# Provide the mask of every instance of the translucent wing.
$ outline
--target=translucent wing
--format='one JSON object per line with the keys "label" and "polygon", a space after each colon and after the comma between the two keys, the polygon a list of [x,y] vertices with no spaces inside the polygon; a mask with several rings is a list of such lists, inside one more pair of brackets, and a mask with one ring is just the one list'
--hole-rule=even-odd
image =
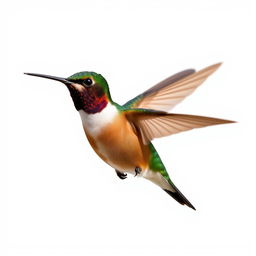
{"label": "translucent wing", "polygon": [[135,126],[139,131],[141,135],[144,144],[148,144],[152,139],[166,136],[196,128],[199,128],[213,125],[229,123],[233,123],[233,121],[215,118],[201,116],[180,114],[170,114],[162,112],[136,112],[131,110],[130,113],[128,110],[128,118]]}
{"label": "translucent wing", "polygon": [[172,76],[168,78],[139,95],[125,104],[124,107],[131,108],[137,108],[152,109],[164,111],[168,111],[183,100],[188,96],[193,93],[195,89],[203,83],[207,78],[210,75],[222,64],[220,63],[213,65],[206,68],[197,72],[191,69],[183,71]]}

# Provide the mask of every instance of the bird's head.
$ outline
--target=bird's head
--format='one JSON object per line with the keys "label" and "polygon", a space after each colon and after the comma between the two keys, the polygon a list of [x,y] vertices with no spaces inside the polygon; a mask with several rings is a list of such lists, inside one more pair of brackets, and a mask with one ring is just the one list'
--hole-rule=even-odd
{"label": "bird's head", "polygon": [[67,78],[62,78],[48,75],[44,75],[35,73],[24,73],[27,75],[35,76],[49,79],[61,82],[66,85],[69,91],[74,103],[75,107],[78,111],[83,110],[89,114],[94,114],[99,112],[106,107],[109,101],[112,102],[109,90],[108,84],[104,77],[98,73],[85,71],[86,72],[79,72],[72,75]]}

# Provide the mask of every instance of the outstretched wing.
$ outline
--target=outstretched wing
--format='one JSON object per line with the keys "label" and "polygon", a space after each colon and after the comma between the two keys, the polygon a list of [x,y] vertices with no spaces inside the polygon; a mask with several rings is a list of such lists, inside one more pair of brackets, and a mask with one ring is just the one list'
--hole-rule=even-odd
{"label": "outstretched wing", "polygon": [[168,111],[174,107],[177,104],[183,100],[188,96],[193,93],[195,89],[203,83],[207,78],[210,75],[222,64],[218,63],[196,72],[192,69],[186,70],[176,74],[164,80],[133,99],[124,104],[124,108],[137,108],[152,109],[164,111]]}
{"label": "outstretched wing", "polygon": [[201,116],[180,114],[170,114],[165,112],[159,111],[152,111],[144,109],[132,109],[124,111],[129,121],[134,124],[137,129],[141,135],[144,144],[148,144],[152,139],[166,136],[196,128],[199,128],[214,125],[229,123],[233,123],[234,121],[227,120],[215,118]]}

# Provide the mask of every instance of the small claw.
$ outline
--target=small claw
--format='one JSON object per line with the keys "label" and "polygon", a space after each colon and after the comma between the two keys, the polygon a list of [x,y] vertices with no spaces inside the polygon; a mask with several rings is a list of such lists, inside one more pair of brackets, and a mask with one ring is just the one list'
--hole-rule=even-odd
{"label": "small claw", "polygon": [[138,176],[137,175],[141,173],[141,168],[137,167],[135,169],[135,176],[134,177]]}
{"label": "small claw", "polygon": [[125,173],[122,174],[118,177],[121,179],[126,179],[127,178],[127,174]]}
{"label": "small claw", "polygon": [[122,179],[122,180],[127,178],[127,174],[119,171],[117,170],[116,169],[116,173],[119,178]]}

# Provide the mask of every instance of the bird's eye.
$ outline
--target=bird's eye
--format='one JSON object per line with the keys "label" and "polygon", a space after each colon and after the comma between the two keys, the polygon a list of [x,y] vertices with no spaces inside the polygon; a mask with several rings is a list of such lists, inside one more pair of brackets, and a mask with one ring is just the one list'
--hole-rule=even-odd
{"label": "bird's eye", "polygon": [[93,83],[92,79],[88,78],[86,78],[83,82],[83,83],[86,87],[90,87],[94,84]]}

